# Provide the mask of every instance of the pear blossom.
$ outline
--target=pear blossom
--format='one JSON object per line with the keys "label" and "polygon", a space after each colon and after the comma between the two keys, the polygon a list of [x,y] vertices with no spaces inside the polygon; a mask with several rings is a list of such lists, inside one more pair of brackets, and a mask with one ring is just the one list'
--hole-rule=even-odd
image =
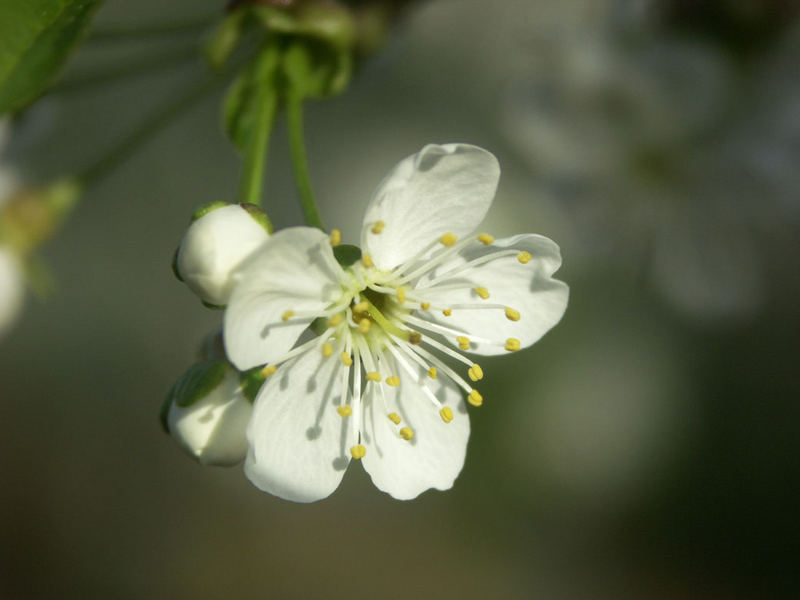
{"label": "pear blossom", "polygon": [[254,205],[215,203],[200,210],[184,236],[176,255],[176,272],[189,288],[205,302],[214,305],[225,305],[230,295],[232,287],[231,274],[240,263],[269,237],[268,229],[261,218],[264,214]]}
{"label": "pear blossom", "polygon": [[228,368],[222,381],[203,398],[187,406],[181,406],[173,401],[169,408],[166,419],[167,428],[174,439],[194,458],[203,466],[231,466],[239,463],[246,457],[247,445],[245,431],[252,412],[252,405],[243,392],[239,375],[234,369]]}
{"label": "pear blossom", "polygon": [[[5,334],[17,318],[23,306],[25,291],[24,273],[20,258],[15,250],[3,242],[0,231],[0,336]],[[15,172],[10,168],[0,164],[0,214],[4,205],[20,185]],[[0,151],[4,145],[8,135],[6,120],[0,120]]]}
{"label": "pear blossom", "polygon": [[450,489],[463,466],[470,427],[464,396],[474,407],[483,404],[482,394],[474,387],[483,377],[483,368],[468,355],[495,355],[515,352],[534,343],[560,320],[567,306],[568,286],[552,277],[561,264],[559,247],[549,239],[532,233],[501,239],[475,231],[490,207],[500,175],[496,157],[481,148],[463,144],[430,145],[400,162],[380,184],[368,206],[363,221],[360,258],[351,263],[335,258],[342,235],[299,226],[279,231],[248,257],[233,275],[234,285],[224,317],[224,343],[229,360],[241,371],[261,366],[267,379],[258,394],[247,430],[246,474],[258,488],[290,501],[309,502],[324,498],[336,490],[351,459],[360,459],[376,487],[398,499],[412,499],[429,488]]}

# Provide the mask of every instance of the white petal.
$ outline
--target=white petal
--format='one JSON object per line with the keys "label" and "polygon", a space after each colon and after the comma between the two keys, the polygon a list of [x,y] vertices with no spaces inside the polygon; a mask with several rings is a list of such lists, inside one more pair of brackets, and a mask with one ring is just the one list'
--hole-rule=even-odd
{"label": "white petal", "polygon": [[237,464],[244,459],[247,451],[246,429],[253,407],[242,392],[238,375],[233,369],[229,369],[221,383],[205,398],[187,407],[180,407],[173,403],[168,414],[168,428],[172,437],[203,465],[229,466]]}
{"label": "white petal", "polygon": [[250,449],[245,465],[245,473],[255,486],[281,498],[297,502],[312,502],[328,496],[337,488],[349,463],[350,458],[349,449],[353,444],[353,429],[348,418],[344,419],[335,410],[341,401],[341,362],[332,357],[325,359],[320,351],[315,348],[289,361],[267,380],[259,393],[247,434]]}
{"label": "white petal", "polygon": [[218,208],[194,221],[188,229],[178,250],[177,263],[178,271],[186,285],[204,301],[217,305],[227,305],[233,286],[232,274],[245,258],[268,239],[269,235],[264,227],[255,221],[248,211],[237,204]]}
{"label": "white petal", "polygon": [[[371,255],[377,268],[389,270],[411,259],[421,250],[449,231],[460,237],[470,233],[480,224],[489,208],[496,190],[500,171],[496,158],[486,150],[466,144],[426,145],[421,151],[401,161],[383,181],[374,194],[365,214],[361,237],[362,249]],[[382,221],[386,224],[379,234],[372,233],[371,229],[377,221]]]}
{"label": "white petal", "polygon": [[7,248],[0,247],[0,336],[5,334],[19,315],[23,304],[24,294],[24,285],[22,269],[15,254]]}
{"label": "white petal", "polygon": [[231,362],[241,370],[246,370],[278,359],[291,348],[314,317],[293,318],[283,321],[282,317],[287,311],[319,313],[341,294],[340,282],[343,272],[334,257],[326,234],[315,228],[297,227],[283,230],[275,234],[244,262],[234,276],[234,289],[224,315],[224,336],[226,351]]}
{"label": "white petal", "polygon": [[[566,309],[569,292],[568,285],[551,277],[561,264],[560,252],[557,245],[546,237],[532,234],[523,235],[497,240],[490,247],[477,243],[462,250],[457,257],[444,264],[418,284],[416,293],[427,301],[442,306],[450,306],[463,303],[480,304],[497,304],[519,311],[520,318],[516,321],[509,320],[502,308],[454,309],[450,317],[444,317],[440,311],[427,311],[421,315],[439,324],[466,332],[467,337],[474,336],[498,342],[493,345],[471,340],[470,352],[487,355],[507,353],[503,345],[508,338],[518,339],[522,348],[532,345],[560,320]],[[494,254],[498,255],[509,249],[530,252],[531,258],[525,265],[518,260],[516,253],[498,258],[453,274],[451,278],[444,275],[473,259]],[[478,287],[486,288],[490,295],[485,301],[474,291]],[[462,289],[436,290],[453,285],[463,285]],[[457,346],[456,335],[446,336],[450,342]],[[444,276],[430,288],[432,277]]]}
{"label": "white petal", "polygon": [[[363,416],[362,443],[366,449],[366,455],[361,459],[375,486],[399,500],[412,499],[429,488],[444,490],[451,488],[463,466],[470,429],[469,417],[459,389],[443,376],[433,380],[427,377],[424,371],[413,365],[430,389],[442,404],[451,408],[454,418],[449,424],[441,419],[437,408],[408,374],[399,369],[390,355],[386,362],[392,372],[400,376],[400,385],[392,388],[384,383],[370,383],[365,391]],[[408,442],[397,433],[403,427],[410,427],[415,434]],[[397,426],[386,416],[395,411],[403,420]],[[385,407],[380,395],[379,389],[383,390]]]}

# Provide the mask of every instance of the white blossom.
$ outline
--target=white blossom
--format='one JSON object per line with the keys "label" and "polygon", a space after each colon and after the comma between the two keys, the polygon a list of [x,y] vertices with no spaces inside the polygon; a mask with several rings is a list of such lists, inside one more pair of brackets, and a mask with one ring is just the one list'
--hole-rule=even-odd
{"label": "white blossom", "polygon": [[[399,499],[411,499],[430,488],[449,489],[463,466],[470,427],[463,395],[476,407],[484,400],[474,385],[483,378],[483,369],[466,354],[499,355],[530,346],[561,319],[567,305],[568,287],[551,276],[562,263],[558,246],[543,236],[528,234],[497,240],[487,233],[474,233],[490,207],[500,175],[494,155],[473,145],[430,145],[399,163],[378,187],[364,215],[361,240],[362,257],[353,264],[342,268],[333,253],[342,236],[335,229],[329,237],[317,229],[297,227],[278,232],[242,263],[234,277],[234,286],[224,318],[224,341],[229,360],[242,371],[262,365],[267,380],[258,394],[247,432],[249,449],[244,471],[253,483],[263,490],[289,500],[308,502],[324,498],[336,489],[352,456],[361,461],[377,487]],[[319,335],[298,344],[299,337],[313,324]],[[463,365],[457,370],[442,360],[443,356]]]}
{"label": "white blossom", "polygon": [[168,430],[174,439],[202,465],[229,466],[240,463],[245,457],[247,451],[246,428],[252,412],[252,406],[243,393],[238,373],[229,367],[223,380],[205,397],[186,407],[182,407],[173,402],[167,415]]}
{"label": "white blossom", "polygon": [[226,305],[232,289],[231,274],[237,266],[269,237],[267,230],[245,207],[236,204],[219,207],[198,218],[190,225],[179,247],[176,264],[178,273],[187,286],[205,302],[215,305]]}

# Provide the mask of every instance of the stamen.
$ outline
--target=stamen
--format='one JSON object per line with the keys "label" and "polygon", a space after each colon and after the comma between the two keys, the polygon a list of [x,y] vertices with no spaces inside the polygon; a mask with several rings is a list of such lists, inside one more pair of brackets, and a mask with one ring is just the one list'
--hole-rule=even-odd
{"label": "stamen", "polygon": [[385,222],[381,220],[378,220],[373,226],[370,231],[374,234],[380,234],[383,230],[385,226]]}
{"label": "stamen", "polygon": [[401,421],[401,417],[396,413],[393,412],[388,415],[388,417],[395,425],[399,425]]}
{"label": "stamen", "polygon": [[400,436],[405,440],[407,441],[411,440],[414,436],[414,434],[413,430],[408,427],[403,427],[399,432]]}
{"label": "stamen", "polygon": [[398,302],[402,304],[406,301],[406,292],[405,288],[401,287],[400,287],[398,288],[397,289],[397,298]]}
{"label": "stamen", "polygon": [[437,372],[436,368],[432,366],[428,370],[427,375],[432,379],[436,379],[437,377]]}
{"label": "stamen", "polygon": [[483,372],[481,367],[476,363],[468,370],[468,375],[472,381],[480,381],[483,377]]}
{"label": "stamen", "polygon": [[468,402],[472,405],[477,407],[481,406],[483,402],[483,398],[477,390],[473,389],[468,395]]}
{"label": "stamen", "polygon": [[484,300],[489,298],[490,296],[488,289],[484,287],[476,287],[475,290],[476,294],[482,298]]}
{"label": "stamen", "polygon": [[366,448],[362,444],[358,444],[350,448],[351,456],[355,459],[360,459],[364,457],[366,453]]}
{"label": "stamen", "polygon": [[448,317],[452,315],[452,309],[444,309],[442,312],[444,316]]}
{"label": "stamen", "polygon": [[367,334],[371,327],[371,322],[368,318],[364,318],[359,321],[358,325],[358,329],[361,334]]}
{"label": "stamen", "polygon": [[478,236],[478,241],[479,241],[485,245],[489,245],[493,243],[494,239],[494,237],[487,233],[483,233],[479,235]]}
{"label": "stamen", "polygon": [[455,339],[458,343],[460,349],[466,351],[470,349],[470,339],[465,336],[459,336]]}
{"label": "stamen", "polygon": [[457,239],[456,235],[448,232],[443,235],[439,238],[439,242],[446,247],[452,247],[456,243]]}
{"label": "stamen", "polygon": [[365,252],[362,256],[361,260],[364,266],[368,268],[374,267],[374,263],[370,254],[366,253]]}
{"label": "stamen", "polygon": [[338,246],[341,242],[341,231],[337,229],[333,229],[330,234],[330,242],[332,247]]}
{"label": "stamen", "polygon": [[420,307],[423,310],[429,310],[431,305],[430,302],[421,302]]}
{"label": "stamen", "polygon": [[397,347],[389,343],[387,347],[397,362],[408,374],[437,409],[442,407],[441,402],[437,399],[435,395],[421,380],[418,373],[402,356],[398,348],[414,359],[419,364],[424,367],[427,366],[417,355],[407,349],[406,345],[402,344],[402,342],[398,342]]}
{"label": "stamen", "polygon": [[261,373],[263,377],[267,378],[272,375],[277,371],[277,367],[274,365],[266,365],[266,366],[262,368]]}
{"label": "stamen", "polygon": [[425,287],[429,288],[435,285],[439,282],[450,278],[464,271],[473,269],[478,266],[502,258],[519,255],[516,250],[510,249],[508,250],[499,250],[480,256],[469,261],[458,265],[446,272],[440,274],[425,283]]}
{"label": "stamen", "polygon": [[449,406],[444,406],[439,412],[442,419],[445,423],[450,423],[454,418],[452,410]]}
{"label": "stamen", "polygon": [[531,260],[532,256],[529,252],[525,251],[521,251],[517,256],[518,259],[520,263],[525,264],[529,262]]}
{"label": "stamen", "polygon": [[516,310],[510,307],[506,307],[505,310],[505,314],[507,318],[508,319],[512,321],[519,321],[520,317],[520,313]]}
{"label": "stamen", "polygon": [[354,313],[366,313],[369,308],[369,302],[365,300],[358,303],[353,306],[352,309]]}
{"label": "stamen", "polygon": [[286,322],[295,314],[293,310],[287,310],[282,314],[281,318],[283,322]]}
{"label": "stamen", "polygon": [[336,327],[342,322],[343,318],[343,317],[341,313],[337,313],[332,316],[332,317],[328,319],[328,326],[334,328],[332,327]]}
{"label": "stamen", "polygon": [[329,358],[333,354],[334,350],[332,345],[328,342],[324,342],[322,346],[322,353],[325,358]]}
{"label": "stamen", "polygon": [[380,382],[382,378],[380,373],[376,371],[371,371],[366,373],[366,379],[369,381]]}
{"label": "stamen", "polygon": [[343,418],[344,418],[348,417],[352,415],[352,407],[349,405],[342,405],[344,406],[339,406],[337,409],[338,414]]}
{"label": "stamen", "polygon": [[349,353],[343,352],[342,352],[340,356],[342,362],[345,367],[349,367],[353,365],[353,360],[350,355]]}
{"label": "stamen", "polygon": [[521,344],[520,340],[513,338],[507,338],[505,345],[505,350],[512,352],[520,350]]}
{"label": "stamen", "polygon": [[[461,387],[469,394],[473,389],[465,380],[437,357],[425,349],[418,346],[398,345],[398,346],[411,356],[416,353],[430,362],[435,364],[438,370],[443,372],[455,383]],[[458,357],[463,360],[464,357]]]}
{"label": "stamen", "polygon": [[386,384],[393,387],[397,387],[400,385],[400,381],[398,376],[397,375],[393,375],[391,376],[386,378],[385,380]]}

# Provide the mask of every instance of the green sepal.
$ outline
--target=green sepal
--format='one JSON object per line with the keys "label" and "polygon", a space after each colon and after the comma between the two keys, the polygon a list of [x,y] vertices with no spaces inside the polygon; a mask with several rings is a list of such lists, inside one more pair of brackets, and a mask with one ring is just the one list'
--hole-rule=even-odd
{"label": "green sepal", "polygon": [[213,69],[218,70],[225,65],[243,36],[245,29],[245,23],[248,13],[242,8],[229,14],[212,33],[204,48],[204,54],[207,62]]}
{"label": "green sepal", "polygon": [[302,98],[310,97],[320,98],[341,93],[348,85],[352,72],[352,56],[348,50],[338,49],[309,38],[300,38],[293,41],[284,53],[282,62],[283,70],[290,91]]}
{"label": "green sepal", "polygon": [[253,403],[262,385],[266,379],[262,373],[262,367],[255,367],[255,368],[239,373],[239,375],[241,386],[241,390],[249,402]]}
{"label": "green sepal", "polygon": [[9,111],[16,111],[35,99],[43,90],[65,62],[71,49],[78,43],[97,8],[102,4],[102,0],[3,0],[0,4],[0,115]]}
{"label": "green sepal", "polygon": [[225,305],[218,305],[210,303],[204,300],[200,300],[203,305],[203,306],[212,310],[223,310],[226,308]]}
{"label": "green sepal", "polygon": [[179,245],[175,250],[171,262],[171,267],[173,274],[179,282],[184,282],[184,280],[180,274],[178,267],[178,257],[180,249]]}
{"label": "green sepal", "polygon": [[277,93],[277,85],[276,76],[279,59],[278,48],[273,44],[267,44],[259,53],[255,60],[239,74],[229,88],[223,104],[223,125],[225,132],[240,152],[245,153],[256,123],[256,117],[259,111],[259,102],[272,95]]}
{"label": "green sepal", "polygon": [[231,205],[227,202],[221,201],[213,201],[202,206],[195,211],[191,217],[191,221],[192,223],[204,216],[210,213],[219,208]]}
{"label": "green sepal", "polygon": [[222,382],[229,367],[226,361],[207,360],[192,365],[177,381],[168,395],[168,400],[183,408],[188,407],[206,397]]}
{"label": "green sepal", "polygon": [[347,244],[340,244],[333,248],[333,254],[339,264],[343,267],[347,267],[352,265],[356,262],[361,259],[362,253],[359,247]]}
{"label": "green sepal", "polygon": [[265,229],[268,234],[272,234],[273,230],[273,226],[266,213],[258,205],[250,203],[240,203],[239,206],[245,210],[253,219],[257,223]]}
{"label": "green sepal", "polygon": [[349,48],[354,45],[356,33],[356,24],[351,12],[345,7],[332,3],[299,3],[293,7],[287,8],[265,5],[257,5],[252,8],[252,13],[269,32],[293,35],[317,39],[335,48]]}

